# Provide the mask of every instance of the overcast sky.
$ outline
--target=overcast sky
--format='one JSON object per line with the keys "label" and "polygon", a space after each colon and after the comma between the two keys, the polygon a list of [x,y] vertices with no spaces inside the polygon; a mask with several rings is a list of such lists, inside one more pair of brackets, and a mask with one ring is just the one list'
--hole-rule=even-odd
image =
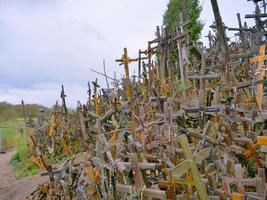
{"label": "overcast sky", "polygon": [[[107,73],[112,77],[115,70],[119,79],[123,73],[122,67],[115,63],[115,59],[121,57],[123,47],[128,47],[130,57],[137,57],[138,49],[146,47],[147,41],[154,38],[155,27],[162,24],[162,16],[166,8],[168,0],[51,0],[0,0],[0,101],[7,101],[14,104],[19,103],[23,98],[26,103],[37,103],[49,106],[53,105],[60,97],[60,85],[64,84],[67,97],[67,104],[74,107],[78,99],[85,103],[87,96],[87,82],[99,77],[101,85],[105,86],[103,77],[92,72],[90,68],[100,71],[103,70],[102,63],[105,58]],[[218,0],[223,20],[227,26],[237,27],[236,13],[240,11],[243,22],[245,13],[252,13],[254,9],[253,3],[245,0]],[[205,24],[202,36],[206,35],[213,20],[213,15],[210,0],[202,0],[203,9],[201,18]],[[130,65],[131,73],[136,73],[135,65]],[[253,24],[252,20],[248,21]]]}

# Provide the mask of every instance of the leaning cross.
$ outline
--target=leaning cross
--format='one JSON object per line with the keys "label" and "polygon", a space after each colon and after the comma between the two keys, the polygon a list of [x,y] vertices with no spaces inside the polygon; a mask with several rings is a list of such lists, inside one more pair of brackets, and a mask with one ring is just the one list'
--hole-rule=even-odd
{"label": "leaning cross", "polygon": [[124,53],[120,59],[117,59],[114,61],[119,62],[120,62],[120,65],[124,65],[125,74],[126,76],[126,80],[127,96],[128,100],[130,100],[132,96],[131,91],[130,83],[129,68],[128,64],[132,62],[140,60],[138,58],[134,59],[133,59],[129,57],[128,56],[127,48],[124,48]]}
{"label": "leaning cross", "polygon": [[[265,75],[265,71],[262,68],[264,64],[264,61],[267,60],[267,55],[265,53],[266,46],[265,45],[261,45],[263,46],[260,46],[259,54],[260,55],[252,58],[250,58],[250,63],[257,63],[257,71],[259,72],[258,76],[258,80],[263,80]],[[263,98],[263,83],[261,83],[257,85],[257,91],[256,102],[258,107],[261,112],[263,108],[263,106],[262,108]]]}
{"label": "leaning cross", "polygon": [[174,181],[175,181],[182,175],[190,170],[191,170],[193,178],[193,180],[191,180],[196,188],[198,195],[198,196],[200,200],[204,200],[208,199],[208,196],[205,184],[203,182],[200,174],[197,167],[187,139],[187,136],[185,135],[180,135],[178,138],[179,142],[184,153],[186,158],[183,162],[180,163],[170,170],[171,179]]}

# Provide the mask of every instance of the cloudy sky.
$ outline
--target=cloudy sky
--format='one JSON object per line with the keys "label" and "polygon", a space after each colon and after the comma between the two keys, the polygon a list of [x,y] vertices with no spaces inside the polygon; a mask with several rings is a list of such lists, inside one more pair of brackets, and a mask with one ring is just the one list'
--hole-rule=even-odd
{"label": "cloudy sky", "polygon": [[[75,106],[77,100],[86,101],[87,80],[91,81],[96,78],[100,79],[100,83],[104,86],[104,78],[90,71],[91,68],[99,71],[103,70],[102,63],[105,58],[107,73],[112,77],[115,70],[117,78],[122,77],[123,69],[114,60],[121,56],[123,47],[128,47],[130,57],[136,57],[138,49],[146,47],[147,41],[154,38],[155,26],[161,25],[162,19],[168,0],[48,0],[0,0],[0,101],[7,101],[14,104],[19,103],[23,98],[26,103],[37,103],[49,106],[53,105],[59,97],[61,84],[64,84],[67,95],[67,102],[69,106]],[[253,3],[245,0],[218,0],[223,20],[227,26],[237,27],[236,13],[240,12],[243,19],[245,13],[252,13],[254,9]],[[201,18],[206,25],[202,35],[207,35],[208,27],[213,21],[213,15],[210,0],[202,0],[203,9]],[[131,72],[136,73],[135,65],[131,65]],[[254,24],[251,19],[249,23]]]}

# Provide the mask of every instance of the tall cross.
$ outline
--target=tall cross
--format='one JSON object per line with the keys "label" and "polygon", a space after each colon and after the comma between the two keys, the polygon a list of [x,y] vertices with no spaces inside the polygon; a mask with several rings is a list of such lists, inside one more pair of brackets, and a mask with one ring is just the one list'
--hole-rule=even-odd
{"label": "tall cross", "polygon": [[[265,74],[265,70],[263,68],[265,59],[266,61],[267,59],[267,55],[265,53],[266,45],[262,45],[261,47],[260,45],[259,56],[254,57],[249,60],[252,63],[257,63],[257,71],[259,72],[258,77],[257,79],[261,81],[262,80],[264,79]],[[263,108],[262,104],[263,102],[263,83],[261,83],[257,85],[257,89],[256,102],[258,107],[261,112]]]}
{"label": "tall cross", "polygon": [[244,26],[242,26],[241,17],[240,18],[240,13],[237,13],[238,25],[240,27],[236,28],[233,28],[227,27],[227,30],[230,31],[237,31],[240,33],[238,34],[242,43],[243,49],[248,49],[249,47],[248,39],[247,37],[247,33],[245,32],[252,32],[253,30],[252,28],[248,28],[245,21]]}
{"label": "tall cross", "polygon": [[180,76],[182,84],[182,89],[183,87],[182,93],[183,99],[186,99],[187,93],[187,74],[188,54],[188,49],[189,39],[188,35],[187,26],[190,24],[186,16],[188,11],[187,10],[184,6],[181,10],[180,15],[180,21],[177,27],[176,28],[176,35],[178,51],[179,59]]}
{"label": "tall cross", "polygon": [[230,55],[227,43],[226,34],[225,36],[225,31],[222,20],[220,13],[220,11],[218,5],[217,0],[211,0],[211,2],[213,10],[216,26],[220,43],[221,43],[223,52],[225,53],[225,61],[226,63],[229,62],[230,58]]}
{"label": "tall cross", "polygon": [[132,97],[130,83],[129,66],[128,64],[132,62],[138,61],[139,59],[137,58],[133,59],[129,57],[128,58],[128,53],[127,48],[124,48],[124,53],[120,59],[116,59],[115,61],[121,63],[118,65],[124,65],[124,67],[126,79],[127,96],[127,97],[129,101]]}

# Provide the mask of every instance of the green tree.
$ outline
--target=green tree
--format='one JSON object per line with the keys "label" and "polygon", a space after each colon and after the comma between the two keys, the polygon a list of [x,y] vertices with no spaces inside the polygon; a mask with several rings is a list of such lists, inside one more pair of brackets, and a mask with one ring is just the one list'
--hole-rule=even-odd
{"label": "green tree", "polygon": [[196,42],[200,38],[202,29],[203,29],[203,23],[199,19],[202,8],[199,2],[199,0],[170,0],[168,4],[167,9],[165,12],[164,17],[166,18],[168,25],[168,31],[172,34],[176,33],[175,32],[176,28],[180,21],[181,11],[184,9],[186,16],[187,20],[189,20],[190,24],[188,27],[189,34],[189,38],[190,42]]}

